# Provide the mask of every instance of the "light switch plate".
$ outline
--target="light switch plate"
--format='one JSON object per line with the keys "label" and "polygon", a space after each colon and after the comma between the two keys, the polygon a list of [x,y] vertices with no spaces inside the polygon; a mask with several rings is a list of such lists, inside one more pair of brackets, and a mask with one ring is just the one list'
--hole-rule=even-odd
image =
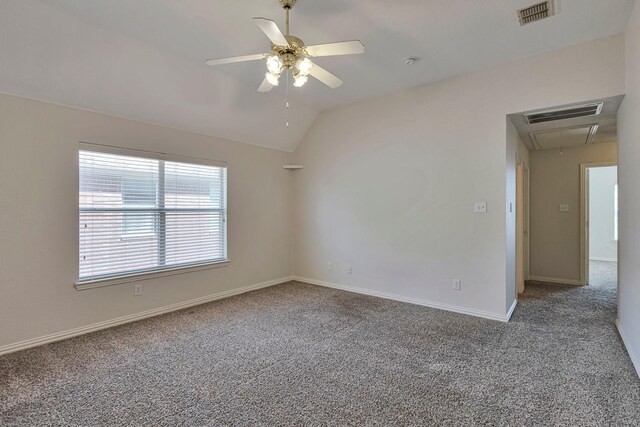
{"label": "light switch plate", "polygon": [[474,207],[474,212],[477,213],[486,213],[487,211],[487,203],[485,202],[475,202]]}
{"label": "light switch plate", "polygon": [[568,212],[569,210],[569,205],[567,204],[560,204],[559,207],[560,212]]}

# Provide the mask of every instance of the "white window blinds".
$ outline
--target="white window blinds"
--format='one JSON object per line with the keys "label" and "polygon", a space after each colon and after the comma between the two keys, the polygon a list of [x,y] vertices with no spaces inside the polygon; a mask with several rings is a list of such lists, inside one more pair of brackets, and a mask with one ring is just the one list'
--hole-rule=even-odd
{"label": "white window blinds", "polygon": [[218,262],[226,260],[226,167],[171,161],[165,158],[149,158],[80,149],[79,157],[79,281],[84,282],[146,272]]}

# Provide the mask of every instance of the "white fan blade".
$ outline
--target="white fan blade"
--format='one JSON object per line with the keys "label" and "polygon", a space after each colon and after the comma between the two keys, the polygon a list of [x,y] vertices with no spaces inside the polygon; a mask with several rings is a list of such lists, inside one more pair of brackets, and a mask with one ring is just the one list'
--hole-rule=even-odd
{"label": "white fan blade", "polygon": [[273,89],[273,85],[269,82],[267,78],[265,76],[265,78],[261,84],[258,89],[258,93],[259,92],[263,93],[271,91]]}
{"label": "white fan blade", "polygon": [[333,43],[317,45],[308,46],[305,48],[308,54],[313,57],[334,56],[340,55],[359,54],[364,53],[364,45],[358,39],[353,41],[348,41]]}
{"label": "white fan blade", "polygon": [[315,62],[310,71],[310,75],[314,77],[320,81],[333,89],[340,87],[343,83],[343,81],[334,75],[319,66]]}
{"label": "white fan blade", "polygon": [[282,46],[288,46],[289,44],[285,37],[279,29],[274,21],[268,19],[262,18],[253,18],[255,22],[258,26],[267,36],[275,45]]}
{"label": "white fan blade", "polygon": [[267,54],[255,54],[253,55],[249,55],[233,57],[224,58],[216,59],[210,59],[204,62],[206,64],[212,66],[231,63],[259,60],[266,58]]}

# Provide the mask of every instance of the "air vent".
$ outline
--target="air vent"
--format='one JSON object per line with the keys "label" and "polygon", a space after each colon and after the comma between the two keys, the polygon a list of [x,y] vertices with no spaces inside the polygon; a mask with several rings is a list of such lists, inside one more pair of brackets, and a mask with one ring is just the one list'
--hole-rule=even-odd
{"label": "air vent", "polygon": [[518,15],[519,21],[521,26],[534,22],[545,19],[555,14],[554,8],[554,4],[553,0],[548,0],[543,2],[542,2],[520,10],[518,11]]}
{"label": "air vent", "polygon": [[528,124],[532,124],[556,121],[560,120],[591,116],[600,114],[604,103],[595,103],[593,104],[583,105],[564,109],[543,111],[534,113],[526,114],[524,116]]}
{"label": "air vent", "polygon": [[577,147],[592,143],[599,127],[597,123],[564,128],[544,130],[537,132],[533,132],[529,134],[536,150],[542,150],[558,148]]}

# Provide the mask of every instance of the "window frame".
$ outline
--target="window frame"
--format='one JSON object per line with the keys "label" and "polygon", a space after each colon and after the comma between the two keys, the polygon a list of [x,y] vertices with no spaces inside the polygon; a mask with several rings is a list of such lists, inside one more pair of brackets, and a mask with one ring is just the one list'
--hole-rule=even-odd
{"label": "window frame", "polygon": [[[86,151],[117,155],[130,156],[155,160],[225,168],[224,181],[221,195],[224,201],[222,216],[223,223],[224,255],[222,259],[192,263],[185,265],[171,265],[147,270],[127,272],[94,278],[79,278],[80,263],[77,264],[76,277],[79,277],[74,284],[77,290],[81,290],[151,279],[159,277],[168,276],[226,266],[230,261],[228,257],[228,199],[227,195],[228,185],[228,177],[227,162],[209,159],[175,155],[166,153],[112,146],[81,141],[76,152],[76,176],[77,180],[76,203],[76,224],[80,224],[80,202],[79,151]],[[80,250],[80,232],[76,226],[76,255]]]}

